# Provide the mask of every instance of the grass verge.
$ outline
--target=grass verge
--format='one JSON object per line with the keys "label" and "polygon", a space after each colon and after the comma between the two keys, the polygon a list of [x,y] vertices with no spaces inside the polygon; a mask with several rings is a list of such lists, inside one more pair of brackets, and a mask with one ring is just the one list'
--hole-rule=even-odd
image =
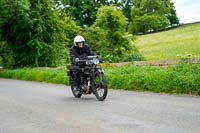
{"label": "grass verge", "polygon": [[66,73],[66,69],[64,68],[24,68],[20,69],[5,69],[1,71],[0,72],[0,77],[4,78],[8,78],[24,80],[34,81],[43,82],[51,83],[64,84],[69,84],[69,77],[67,77]]}
{"label": "grass verge", "polygon": [[[170,93],[183,94],[200,95],[200,65],[190,64],[178,64],[178,65],[171,67],[166,68],[156,67],[147,66],[143,67],[128,65],[117,67],[104,67],[105,73],[108,83],[108,87],[113,89],[134,90],[144,91],[159,92]],[[9,70],[10,69],[0,71],[0,78],[7,78],[36,81],[52,83],[65,84],[69,85],[69,77],[67,77],[65,68],[25,68],[21,69]]]}

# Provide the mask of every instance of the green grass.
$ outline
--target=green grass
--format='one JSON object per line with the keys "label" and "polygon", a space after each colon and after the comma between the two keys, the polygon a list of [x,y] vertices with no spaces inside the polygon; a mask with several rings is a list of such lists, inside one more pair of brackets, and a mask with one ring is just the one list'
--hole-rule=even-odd
{"label": "green grass", "polygon": [[0,72],[0,77],[4,78],[8,78],[24,80],[34,81],[43,82],[52,83],[65,84],[69,84],[69,77],[67,77],[66,73],[66,69],[64,68],[24,68],[20,69],[5,69],[1,71]]}
{"label": "green grass", "polygon": [[106,67],[105,72],[108,82],[109,89],[110,88],[114,88],[128,90],[134,90],[145,91],[170,93],[183,94],[189,94],[200,95],[200,65],[184,64],[179,64],[177,65],[172,67],[164,68],[158,67],[144,66],[146,67],[128,66],[117,67],[107,68]]}
{"label": "green grass", "polygon": [[192,54],[192,58],[200,57],[200,24],[193,24],[189,25],[184,25],[172,30],[162,32],[154,33],[146,35],[138,36],[136,42],[134,43],[143,56],[148,60],[158,60],[175,59],[177,54],[181,54],[182,56],[186,56],[186,54]]}
{"label": "green grass", "polygon": [[[134,90],[143,91],[159,92],[170,93],[185,94],[200,95],[200,65],[188,64],[179,64],[170,68],[152,67],[148,66],[142,67],[137,66],[129,65],[118,67],[104,67],[105,73],[108,83],[108,87],[114,89]],[[15,69],[13,70],[9,69],[5,69],[0,72],[0,77],[5,78],[11,78],[16,79],[27,80],[52,83],[65,84],[69,85],[69,78],[66,74],[66,70],[63,66],[62,68],[31,68]]]}

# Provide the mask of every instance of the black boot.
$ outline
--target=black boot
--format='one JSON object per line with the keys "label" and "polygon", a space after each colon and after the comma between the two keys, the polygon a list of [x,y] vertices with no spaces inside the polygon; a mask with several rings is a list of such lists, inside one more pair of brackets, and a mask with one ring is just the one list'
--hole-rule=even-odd
{"label": "black boot", "polygon": [[75,90],[80,91],[79,82],[80,78],[79,80],[81,72],[81,67],[74,65],[72,66],[73,78],[73,85],[75,89]]}
{"label": "black boot", "polygon": [[78,84],[75,80],[73,83],[74,84],[72,84],[75,91],[80,91],[80,89]]}

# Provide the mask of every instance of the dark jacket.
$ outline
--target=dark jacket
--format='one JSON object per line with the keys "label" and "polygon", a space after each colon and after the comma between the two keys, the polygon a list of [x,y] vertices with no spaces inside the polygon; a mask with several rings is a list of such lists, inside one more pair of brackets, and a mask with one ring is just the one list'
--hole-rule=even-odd
{"label": "dark jacket", "polygon": [[91,56],[98,55],[93,51],[92,51],[90,47],[88,45],[84,45],[83,48],[79,48],[75,46],[73,46],[70,48],[70,52],[71,62],[72,64],[76,64],[75,59],[78,58],[80,59],[78,60],[82,60],[87,59],[87,56]]}

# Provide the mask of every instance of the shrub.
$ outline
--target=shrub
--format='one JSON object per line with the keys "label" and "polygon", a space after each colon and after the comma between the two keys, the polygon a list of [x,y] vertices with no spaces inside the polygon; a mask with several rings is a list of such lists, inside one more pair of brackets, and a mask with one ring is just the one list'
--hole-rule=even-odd
{"label": "shrub", "polygon": [[102,7],[98,9],[97,18],[94,24],[88,30],[89,33],[87,34],[91,39],[89,40],[97,40],[96,44],[92,44],[94,49],[95,48],[97,52],[105,61],[114,62],[118,62],[126,60],[132,58],[131,54],[133,49],[131,48],[129,39],[125,37],[125,28],[127,24],[127,21],[121,10],[117,9],[117,7],[111,6],[102,6]]}

